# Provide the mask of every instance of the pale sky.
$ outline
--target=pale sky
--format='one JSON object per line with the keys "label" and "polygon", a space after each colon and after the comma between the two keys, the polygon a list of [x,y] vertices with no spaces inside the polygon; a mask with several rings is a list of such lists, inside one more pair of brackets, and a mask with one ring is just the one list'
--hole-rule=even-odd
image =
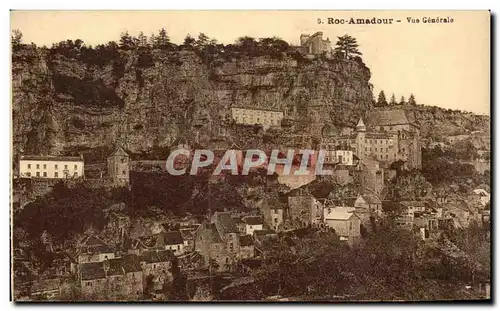
{"label": "pale sky", "polygon": [[[21,29],[24,42],[51,47],[52,43],[68,39],[81,39],[87,44],[95,45],[113,40],[118,41],[121,31],[128,30],[133,36],[142,31],[148,36],[164,27],[174,43],[180,44],[188,32],[195,37],[200,31],[225,44],[232,43],[239,37],[247,35],[255,38],[278,36],[292,44],[298,45],[300,34],[321,31],[335,44],[337,36],[348,34],[353,36],[358,40],[364,61],[371,70],[375,98],[382,88],[385,92],[388,100],[393,92],[398,102],[402,94],[406,99],[413,92],[419,104],[470,111],[475,113],[489,115],[490,107],[490,16],[489,11],[274,11],[11,11],[11,29]],[[402,20],[391,25],[332,25],[326,24],[326,17],[341,18],[391,18]],[[436,24],[423,23],[423,17],[450,17],[454,19],[454,23]],[[408,17],[420,18],[420,24],[411,24],[406,21]],[[318,24],[317,18],[324,18],[325,24]]]}

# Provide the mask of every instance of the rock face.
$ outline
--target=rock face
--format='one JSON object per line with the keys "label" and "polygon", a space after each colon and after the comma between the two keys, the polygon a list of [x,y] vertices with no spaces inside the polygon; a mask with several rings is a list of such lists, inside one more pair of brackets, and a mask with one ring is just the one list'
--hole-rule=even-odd
{"label": "rock face", "polygon": [[[223,133],[224,140],[237,141],[240,147],[259,147],[266,136],[259,132],[251,133],[251,128],[238,126],[231,122],[229,117],[231,105],[281,109],[289,119],[293,119],[295,125],[269,137],[284,134],[305,134],[318,135],[324,125],[339,127],[348,126],[354,127],[359,117],[367,109],[373,109],[369,69],[359,60],[340,61],[319,57],[312,59],[285,56],[280,58],[243,56],[208,61],[192,50],[167,51],[147,49],[139,50],[117,50],[112,58],[96,63],[49,49],[26,47],[13,53],[12,68],[14,156],[21,154],[62,154],[89,153],[101,150],[101,158],[117,143],[134,153],[153,153],[181,141],[213,148],[213,142]],[[462,113],[449,113],[441,109],[431,112],[426,107],[415,116],[426,125],[446,124],[449,115],[453,126],[460,128],[464,119]],[[477,116],[471,116],[465,126],[475,127]]]}
{"label": "rock face", "polygon": [[124,143],[131,152],[143,152],[156,148],[166,147],[183,138],[192,142],[197,136],[200,143],[210,141],[221,125],[227,123],[230,105],[242,105],[253,107],[282,109],[287,115],[296,119],[341,125],[353,124],[362,111],[371,104],[372,94],[369,82],[370,72],[365,66],[353,61],[337,63],[331,60],[308,60],[301,62],[288,57],[279,60],[266,57],[246,57],[222,62],[217,65],[207,64],[193,51],[172,51],[152,50],[145,52],[119,50],[119,57],[101,66],[93,65],[43,49],[26,49],[15,52],[13,59],[13,116],[15,153],[48,154],[59,154]]}

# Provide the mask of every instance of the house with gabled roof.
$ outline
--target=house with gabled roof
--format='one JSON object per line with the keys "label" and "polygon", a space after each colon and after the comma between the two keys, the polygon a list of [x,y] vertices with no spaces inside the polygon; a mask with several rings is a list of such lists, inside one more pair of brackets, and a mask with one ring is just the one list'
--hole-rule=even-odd
{"label": "house with gabled roof", "polygon": [[354,207],[357,208],[362,208],[367,209],[371,212],[372,212],[378,216],[381,216],[382,212],[382,203],[378,197],[374,195],[359,195],[356,199],[354,203]]}
{"label": "house with gabled roof", "polygon": [[99,237],[95,234],[91,233],[83,237],[79,242],[77,246],[77,253],[76,255],[78,263],[101,262],[107,259],[111,259],[115,257],[115,253],[113,249]]}
{"label": "house with gabled roof", "polygon": [[353,212],[348,211],[346,208],[333,208],[331,209],[325,209],[324,218],[324,222],[327,227],[334,229],[336,234],[339,236],[340,240],[346,241],[351,245],[359,239],[361,235],[360,229],[361,225],[361,219]]}

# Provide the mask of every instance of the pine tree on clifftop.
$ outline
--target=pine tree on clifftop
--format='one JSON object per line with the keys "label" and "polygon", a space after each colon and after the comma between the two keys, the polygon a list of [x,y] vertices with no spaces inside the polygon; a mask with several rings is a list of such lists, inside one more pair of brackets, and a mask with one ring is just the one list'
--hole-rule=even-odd
{"label": "pine tree on clifftop", "polygon": [[388,105],[384,91],[383,90],[379,93],[377,101],[377,107],[383,107]]}
{"label": "pine tree on clifftop", "polygon": [[170,47],[170,39],[165,29],[163,27],[159,32],[157,36],[154,37],[154,47],[157,48],[163,49],[168,47],[169,45]]}
{"label": "pine tree on clifftop", "polygon": [[393,92],[390,100],[390,103],[388,104],[395,106],[393,105],[397,105],[396,98],[395,100],[395,95]]}
{"label": "pine tree on clifftop", "polygon": [[405,105],[406,103],[404,95],[403,97],[402,95],[399,103],[399,105]]}
{"label": "pine tree on clifftop", "polygon": [[358,47],[357,40],[353,37],[346,34],[345,36],[339,37],[334,50],[336,54],[342,54],[345,59],[349,59],[353,57],[353,55],[362,55],[362,54],[358,49]]}
{"label": "pine tree on clifftop", "polygon": [[408,104],[411,105],[416,106],[417,104],[415,98],[413,94],[411,94],[408,100]]}

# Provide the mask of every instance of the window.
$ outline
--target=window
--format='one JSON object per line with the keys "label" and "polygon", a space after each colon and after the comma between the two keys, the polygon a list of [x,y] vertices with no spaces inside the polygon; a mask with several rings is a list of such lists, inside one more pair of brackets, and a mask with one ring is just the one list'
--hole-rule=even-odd
{"label": "window", "polygon": [[377,148],[375,148],[375,152],[377,152]]}
{"label": "window", "polygon": [[68,165],[64,165],[64,169],[68,169]]}
{"label": "window", "polygon": [[75,172],[74,175],[76,177],[78,177],[78,172]]}
{"label": "window", "polygon": [[77,170],[78,168],[78,166],[76,165],[74,165],[74,170]]}
{"label": "window", "polygon": [[43,177],[47,177],[47,172],[43,172]]}
{"label": "window", "polygon": [[156,264],[153,264],[153,269],[156,269]]}
{"label": "window", "polygon": [[40,172],[36,172],[36,177],[40,177]]}
{"label": "window", "polygon": [[54,166],[55,169],[58,169],[58,165],[56,163]]}
{"label": "window", "polygon": [[350,222],[349,225],[349,230],[352,230],[353,229],[352,225],[352,222]]}
{"label": "window", "polygon": [[40,165],[38,164],[36,164],[36,169],[40,169]]}
{"label": "window", "polygon": [[30,169],[31,169],[31,164],[27,164],[27,168]]}
{"label": "window", "polygon": [[180,250],[181,246],[180,248],[180,245],[177,245],[177,250]]}
{"label": "window", "polygon": [[277,223],[278,221],[278,219],[276,218],[274,218],[274,223]]}
{"label": "window", "polygon": [[250,225],[249,228],[252,229],[252,225]]}
{"label": "window", "polygon": [[45,164],[43,164],[43,169],[46,169],[47,167],[47,165]]}
{"label": "window", "polygon": [[386,153],[385,158],[388,159],[388,155]]}
{"label": "window", "polygon": [[27,177],[31,177],[31,173],[29,172],[27,172],[26,175]]}

